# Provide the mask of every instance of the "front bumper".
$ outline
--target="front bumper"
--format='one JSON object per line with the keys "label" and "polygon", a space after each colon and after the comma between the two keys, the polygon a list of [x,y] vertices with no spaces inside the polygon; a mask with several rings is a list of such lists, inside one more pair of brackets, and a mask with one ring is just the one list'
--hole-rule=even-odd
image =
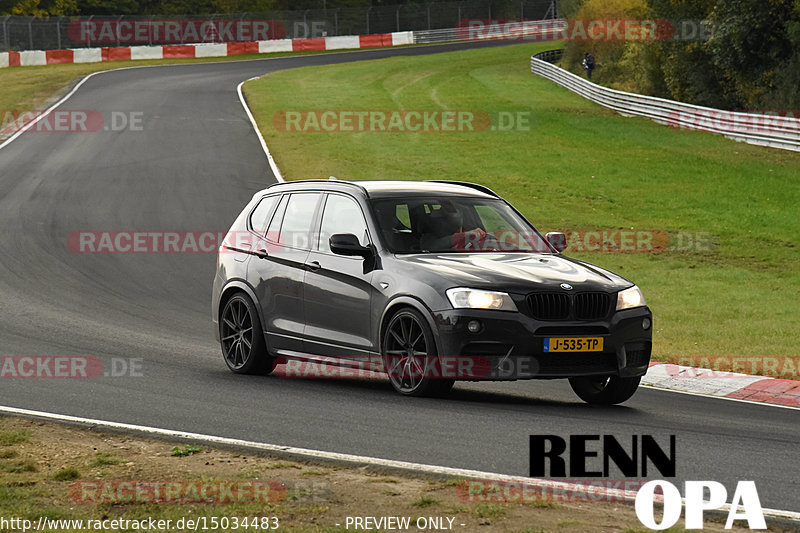
{"label": "front bumper", "polygon": [[[467,380],[506,380],[563,378],[583,376],[606,376],[635,377],[644,375],[649,365],[652,343],[652,314],[648,306],[614,312],[608,319],[595,321],[539,321],[519,312],[459,309],[434,312],[434,319],[437,326],[439,357],[460,359],[460,368],[470,369],[460,373],[458,379]],[[603,337],[603,352],[544,352],[544,340],[549,337]],[[475,334],[466,329],[470,321],[480,321],[480,328]],[[645,319],[649,319],[649,326],[644,329]]]}

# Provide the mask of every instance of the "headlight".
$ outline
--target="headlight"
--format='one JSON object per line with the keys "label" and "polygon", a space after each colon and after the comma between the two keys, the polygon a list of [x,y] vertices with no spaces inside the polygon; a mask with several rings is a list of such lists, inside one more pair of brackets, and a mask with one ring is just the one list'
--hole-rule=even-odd
{"label": "headlight", "polygon": [[453,308],[490,309],[506,311],[517,311],[517,308],[510,296],[506,293],[465,288],[451,288],[446,291],[447,296]]}
{"label": "headlight", "polygon": [[618,293],[616,308],[617,311],[620,310],[638,307],[646,305],[645,299],[642,292],[637,286],[633,286]]}

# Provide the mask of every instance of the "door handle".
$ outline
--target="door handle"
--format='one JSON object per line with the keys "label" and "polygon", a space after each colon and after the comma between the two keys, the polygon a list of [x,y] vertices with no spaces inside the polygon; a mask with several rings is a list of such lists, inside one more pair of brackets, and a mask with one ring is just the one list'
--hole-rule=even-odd
{"label": "door handle", "polygon": [[321,267],[320,263],[317,261],[310,261],[312,262],[305,263],[304,266],[306,270],[311,271],[315,271],[320,269]]}
{"label": "door handle", "polygon": [[268,253],[266,249],[260,249],[254,254],[261,259],[264,259],[268,257]]}

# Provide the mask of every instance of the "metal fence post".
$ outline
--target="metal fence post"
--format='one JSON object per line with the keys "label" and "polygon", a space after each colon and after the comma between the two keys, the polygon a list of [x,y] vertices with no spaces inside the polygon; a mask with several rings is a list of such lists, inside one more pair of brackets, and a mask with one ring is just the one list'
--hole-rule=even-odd
{"label": "metal fence post", "polygon": [[339,8],[337,8],[334,12],[334,22],[335,26],[334,31],[334,35],[338,36],[339,35],[338,28],[338,16]]}
{"label": "metal fence post", "polygon": [[[90,35],[87,39],[86,43],[86,47],[89,48],[91,47],[91,37]],[[87,18],[87,22],[91,22],[94,15],[90,15],[88,19]]]}
{"label": "metal fence post", "polygon": [[4,42],[4,48],[7,52],[10,48],[10,40],[8,32],[8,20],[11,16],[7,16],[3,18],[3,23],[2,21],[3,26]]}
{"label": "metal fence post", "polygon": [[34,18],[35,17],[31,17],[28,24],[29,34],[29,46],[28,50],[33,50],[34,48],[33,43],[32,26]]}
{"label": "metal fence post", "polygon": [[400,33],[400,11],[402,8],[402,6],[398,6],[396,10],[396,31]]}
{"label": "metal fence post", "polygon": [[153,44],[153,37],[154,33],[153,29],[154,27],[153,23],[153,19],[155,15],[150,15],[149,19],[148,30],[148,43],[151,47]]}
{"label": "metal fence post", "polygon": [[372,6],[369,6],[366,10],[366,34],[370,34],[369,23],[370,19],[369,14],[372,8]]}

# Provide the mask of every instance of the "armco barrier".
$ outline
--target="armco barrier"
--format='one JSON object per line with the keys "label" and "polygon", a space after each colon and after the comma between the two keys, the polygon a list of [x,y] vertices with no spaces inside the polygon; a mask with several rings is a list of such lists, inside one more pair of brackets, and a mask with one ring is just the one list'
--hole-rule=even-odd
{"label": "armco barrier", "polygon": [[414,43],[413,32],[407,31],[393,33],[358,36],[344,36],[301,39],[287,39],[249,42],[205,43],[177,45],[115,47],[89,48],[43,51],[39,50],[0,52],[0,67],[31,66],[70,63],[84,63],[123,60],[140,60],[151,59],[220,57],[246,54],[318,50],[334,50],[409,45]]}
{"label": "armco barrier", "polygon": [[666,125],[721,134],[732,139],[753,144],[796,151],[800,151],[800,119],[794,117],[774,116],[767,114],[726,111],[610,89],[596,84],[534,56],[531,60],[531,72],[556,83],[602,106],[612,109],[625,116],[641,116]]}

